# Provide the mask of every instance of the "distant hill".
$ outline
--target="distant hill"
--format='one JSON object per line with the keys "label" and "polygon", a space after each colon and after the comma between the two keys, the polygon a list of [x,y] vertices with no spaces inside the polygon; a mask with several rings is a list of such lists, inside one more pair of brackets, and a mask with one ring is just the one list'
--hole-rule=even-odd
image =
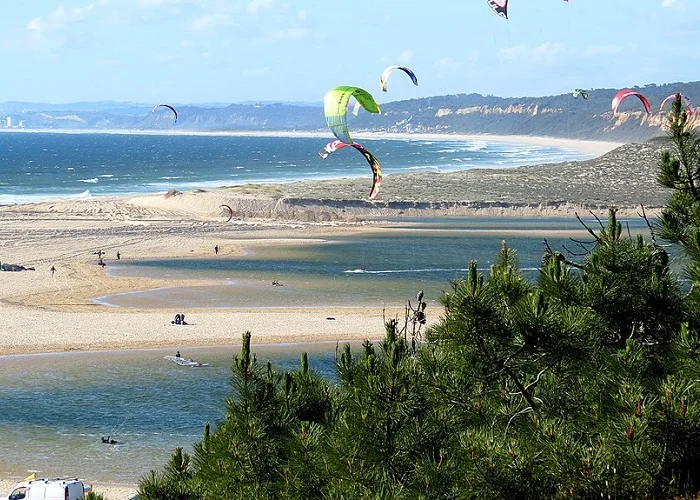
{"label": "distant hill", "polygon": [[[382,115],[375,115],[361,111],[357,117],[350,115],[351,129],[355,131],[420,132],[548,136],[583,139],[622,141],[642,141],[662,134],[663,115],[657,112],[661,101],[670,94],[681,92],[692,99],[700,94],[700,81],[634,87],[646,96],[652,104],[653,113],[647,116],[638,100],[630,98],[621,105],[619,114],[613,117],[609,104],[618,89],[589,89],[589,99],[574,99],[571,94],[540,97],[503,97],[475,94],[459,94],[381,103]],[[0,128],[9,126],[28,129],[151,130],[232,131],[326,131],[321,103],[256,103],[196,105],[177,105],[179,120],[174,125],[169,113],[151,113],[152,105],[106,101],[97,103],[46,104],[15,102],[0,103]],[[380,99],[390,95],[376,91],[375,98]]]}

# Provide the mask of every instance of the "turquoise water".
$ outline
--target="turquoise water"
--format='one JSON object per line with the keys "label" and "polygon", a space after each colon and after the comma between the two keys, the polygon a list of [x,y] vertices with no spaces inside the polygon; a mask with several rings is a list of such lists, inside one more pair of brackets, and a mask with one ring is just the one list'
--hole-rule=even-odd
{"label": "turquoise water", "polygon": [[[3,173],[0,179],[0,203],[16,203],[58,198],[83,198],[94,196],[160,192],[172,189],[184,190],[251,183],[371,176],[365,159],[355,151],[340,151],[324,160],[317,153],[332,137],[324,138],[169,135],[5,133],[0,135],[0,163]],[[571,149],[479,141],[442,141],[369,139],[361,142],[374,153],[381,163],[385,174],[427,171],[449,171],[486,167],[504,167],[585,159],[592,156]]]}
{"label": "turquoise water", "polygon": [[[123,260],[109,268],[110,275],[174,279],[213,280],[213,285],[157,289],[96,298],[100,303],[123,307],[144,307],[189,309],[204,308],[353,306],[402,305],[423,289],[428,303],[438,301],[442,291],[449,291],[449,281],[463,277],[470,260],[477,260],[479,269],[486,273],[498,255],[503,240],[517,252],[521,268],[526,277],[535,280],[545,248],[544,239],[557,251],[575,247],[570,238],[592,240],[576,218],[530,219],[526,218],[494,219],[459,218],[455,219],[403,220],[397,227],[381,228],[369,233],[344,237],[333,236],[323,243],[294,244],[256,248],[240,258],[179,259],[156,260]],[[634,232],[645,230],[645,222],[639,218],[622,221]],[[272,280],[279,280],[285,286],[271,287]]]}
{"label": "turquoise water", "polygon": [[[162,358],[175,352],[160,349],[85,353],[62,353],[39,355],[0,356],[0,470],[20,476],[33,469],[48,477],[75,476],[89,480],[132,483],[151,469],[161,469],[177,445],[190,451],[193,443],[200,438],[205,421],[214,423],[223,417],[226,400],[230,394],[231,356],[240,353],[240,346],[182,349],[182,355],[211,364],[205,368],[184,368]],[[308,351],[311,367],[330,380],[334,379],[335,342],[278,346],[253,346],[253,351],[263,363],[269,359],[279,371],[298,367],[301,352]],[[101,436],[110,436],[119,444],[107,445],[101,442]]]}
{"label": "turquoise water", "polygon": [[[162,358],[173,354],[177,346],[172,349],[12,356],[0,357],[0,441],[4,453],[0,453],[0,469],[21,476],[31,469],[49,476],[75,475],[93,481],[133,482],[153,468],[162,468],[177,445],[188,449],[200,437],[204,423],[221,419],[229,392],[230,360],[240,347],[182,349],[183,356],[211,364],[201,368],[182,368]],[[574,246],[569,238],[588,239],[576,219],[430,219],[421,221],[403,220],[396,227],[358,236],[334,238],[326,244],[293,245],[288,248],[263,248],[240,259],[177,259],[162,261],[124,261],[111,269],[115,274],[210,280],[225,282],[215,286],[152,291],[101,298],[104,302],[126,306],[160,302],[163,307],[177,305],[185,312],[198,306],[242,307],[263,305],[273,307],[289,303],[326,304],[333,301],[342,304],[411,299],[418,289],[424,289],[430,305],[448,285],[448,279],[462,277],[468,261],[475,258],[485,270],[497,255],[503,237],[517,250],[527,277],[535,279],[544,247],[545,236],[553,248],[563,251],[563,245]],[[310,364],[329,380],[334,380],[334,342],[283,346],[255,346],[254,351],[263,362],[269,358],[278,369],[296,368],[301,351],[310,351]],[[622,220],[632,233],[645,232],[645,223],[639,219]],[[103,445],[100,436],[110,436],[121,444]],[[270,287],[271,279],[281,279],[284,287]],[[247,279],[255,285],[240,285]]]}

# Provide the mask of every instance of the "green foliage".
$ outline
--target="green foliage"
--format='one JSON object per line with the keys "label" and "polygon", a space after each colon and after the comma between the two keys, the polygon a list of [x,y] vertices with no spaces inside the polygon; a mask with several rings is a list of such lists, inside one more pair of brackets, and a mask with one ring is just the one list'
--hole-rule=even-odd
{"label": "green foliage", "polygon": [[90,491],[84,496],[85,500],[105,500],[103,495]]}
{"label": "green foliage", "polygon": [[[626,233],[612,208],[606,221],[587,229],[592,241],[580,263],[548,248],[536,283],[528,281],[519,271],[516,253],[505,242],[487,275],[479,272],[476,261],[470,263],[465,278],[453,281],[441,300],[445,312],[425,331],[427,307],[419,292],[415,306],[409,302],[402,322],[397,318],[387,320],[384,340],[376,345],[366,340],[355,354],[347,344],[337,352],[337,384],[332,387],[310,368],[305,354],[298,370],[281,374],[259,363],[250,350],[250,333],[244,334],[241,355],[233,358],[230,396],[225,419],[213,429],[207,423],[191,457],[178,448],[162,473],[153,472],[141,480],[140,493],[144,499],[390,499],[691,498],[700,491],[700,301],[696,286],[686,296],[670,268],[668,252],[655,241]],[[693,187],[700,177],[697,138],[689,132],[678,100],[673,107],[670,129],[680,153],[663,155],[659,180],[675,190],[656,228],[659,234],[687,249],[688,273],[695,284],[700,275],[700,196]]]}

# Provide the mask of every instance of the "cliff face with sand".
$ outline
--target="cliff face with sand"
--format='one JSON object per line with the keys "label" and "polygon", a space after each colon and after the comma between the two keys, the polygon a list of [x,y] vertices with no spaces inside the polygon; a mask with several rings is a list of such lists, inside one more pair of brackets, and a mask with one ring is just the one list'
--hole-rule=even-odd
{"label": "cliff face with sand", "polygon": [[447,173],[398,174],[385,176],[378,200],[367,200],[371,179],[361,178],[298,182],[285,184],[236,186],[208,191],[201,190],[155,197],[131,198],[130,203],[141,206],[177,207],[204,215],[228,216],[228,211],[222,204],[230,206],[236,219],[266,218],[310,222],[351,221],[377,217],[448,216],[481,215],[565,215],[587,209],[604,212],[612,205],[634,214],[641,205],[653,210],[662,207],[670,192],[655,182],[661,150],[671,147],[665,139],[623,145],[595,159],[507,169],[479,169]]}
{"label": "cliff face with sand", "polygon": [[378,199],[370,201],[367,197],[371,184],[370,177],[297,182],[277,184],[252,184],[206,190],[195,190],[183,193],[172,190],[168,193],[132,197],[44,202],[3,208],[0,212],[7,216],[14,212],[33,213],[40,218],[49,218],[57,214],[78,220],[90,217],[100,218],[106,222],[128,220],[133,224],[159,217],[221,221],[229,217],[227,205],[233,212],[233,220],[244,223],[257,219],[326,223],[333,222],[355,222],[380,217],[466,216],[571,215],[578,211],[592,210],[604,214],[609,206],[619,207],[622,213],[635,213],[642,204],[652,211],[663,206],[670,192],[655,181],[661,150],[671,147],[667,140],[658,139],[649,142],[625,144],[595,159],[504,169],[478,169],[445,173],[421,173],[385,175]]}
{"label": "cliff face with sand", "polygon": [[[668,110],[660,111],[659,106],[667,96],[680,92],[687,96],[700,95],[700,82],[680,82],[633,88],[646,96],[652,105],[652,114],[647,114],[635,97],[622,102],[616,115],[611,112],[611,100],[619,89],[589,89],[589,99],[574,99],[570,93],[538,97],[503,97],[475,94],[445,95],[381,103],[382,115],[363,112],[349,118],[353,131],[416,133],[527,135],[615,141],[642,141],[663,134],[662,127]],[[130,103],[84,103],[64,104],[0,103],[0,116],[11,117],[12,126],[30,130],[44,129],[57,130],[159,130],[164,132],[185,131],[327,131],[320,95],[319,103],[299,105],[290,103],[234,104],[219,107],[179,106],[179,118],[175,124],[170,116],[152,114],[150,106]]]}

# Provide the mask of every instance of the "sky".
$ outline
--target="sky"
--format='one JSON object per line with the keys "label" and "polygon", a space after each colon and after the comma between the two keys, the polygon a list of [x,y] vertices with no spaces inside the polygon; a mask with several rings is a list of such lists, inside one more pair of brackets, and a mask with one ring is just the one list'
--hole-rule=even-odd
{"label": "sky", "polygon": [[[184,104],[284,101],[321,102],[326,91],[337,85],[357,85],[384,102],[444,94],[475,93],[509,97],[561,94],[576,88],[613,88],[700,80],[700,0],[510,0],[508,21],[494,14],[483,0],[60,0],[5,1],[0,12],[0,100],[57,103],[84,101],[117,101]],[[409,66],[419,78],[418,88],[401,72],[392,73],[386,95],[379,90],[378,79],[384,67],[395,64]]]}

